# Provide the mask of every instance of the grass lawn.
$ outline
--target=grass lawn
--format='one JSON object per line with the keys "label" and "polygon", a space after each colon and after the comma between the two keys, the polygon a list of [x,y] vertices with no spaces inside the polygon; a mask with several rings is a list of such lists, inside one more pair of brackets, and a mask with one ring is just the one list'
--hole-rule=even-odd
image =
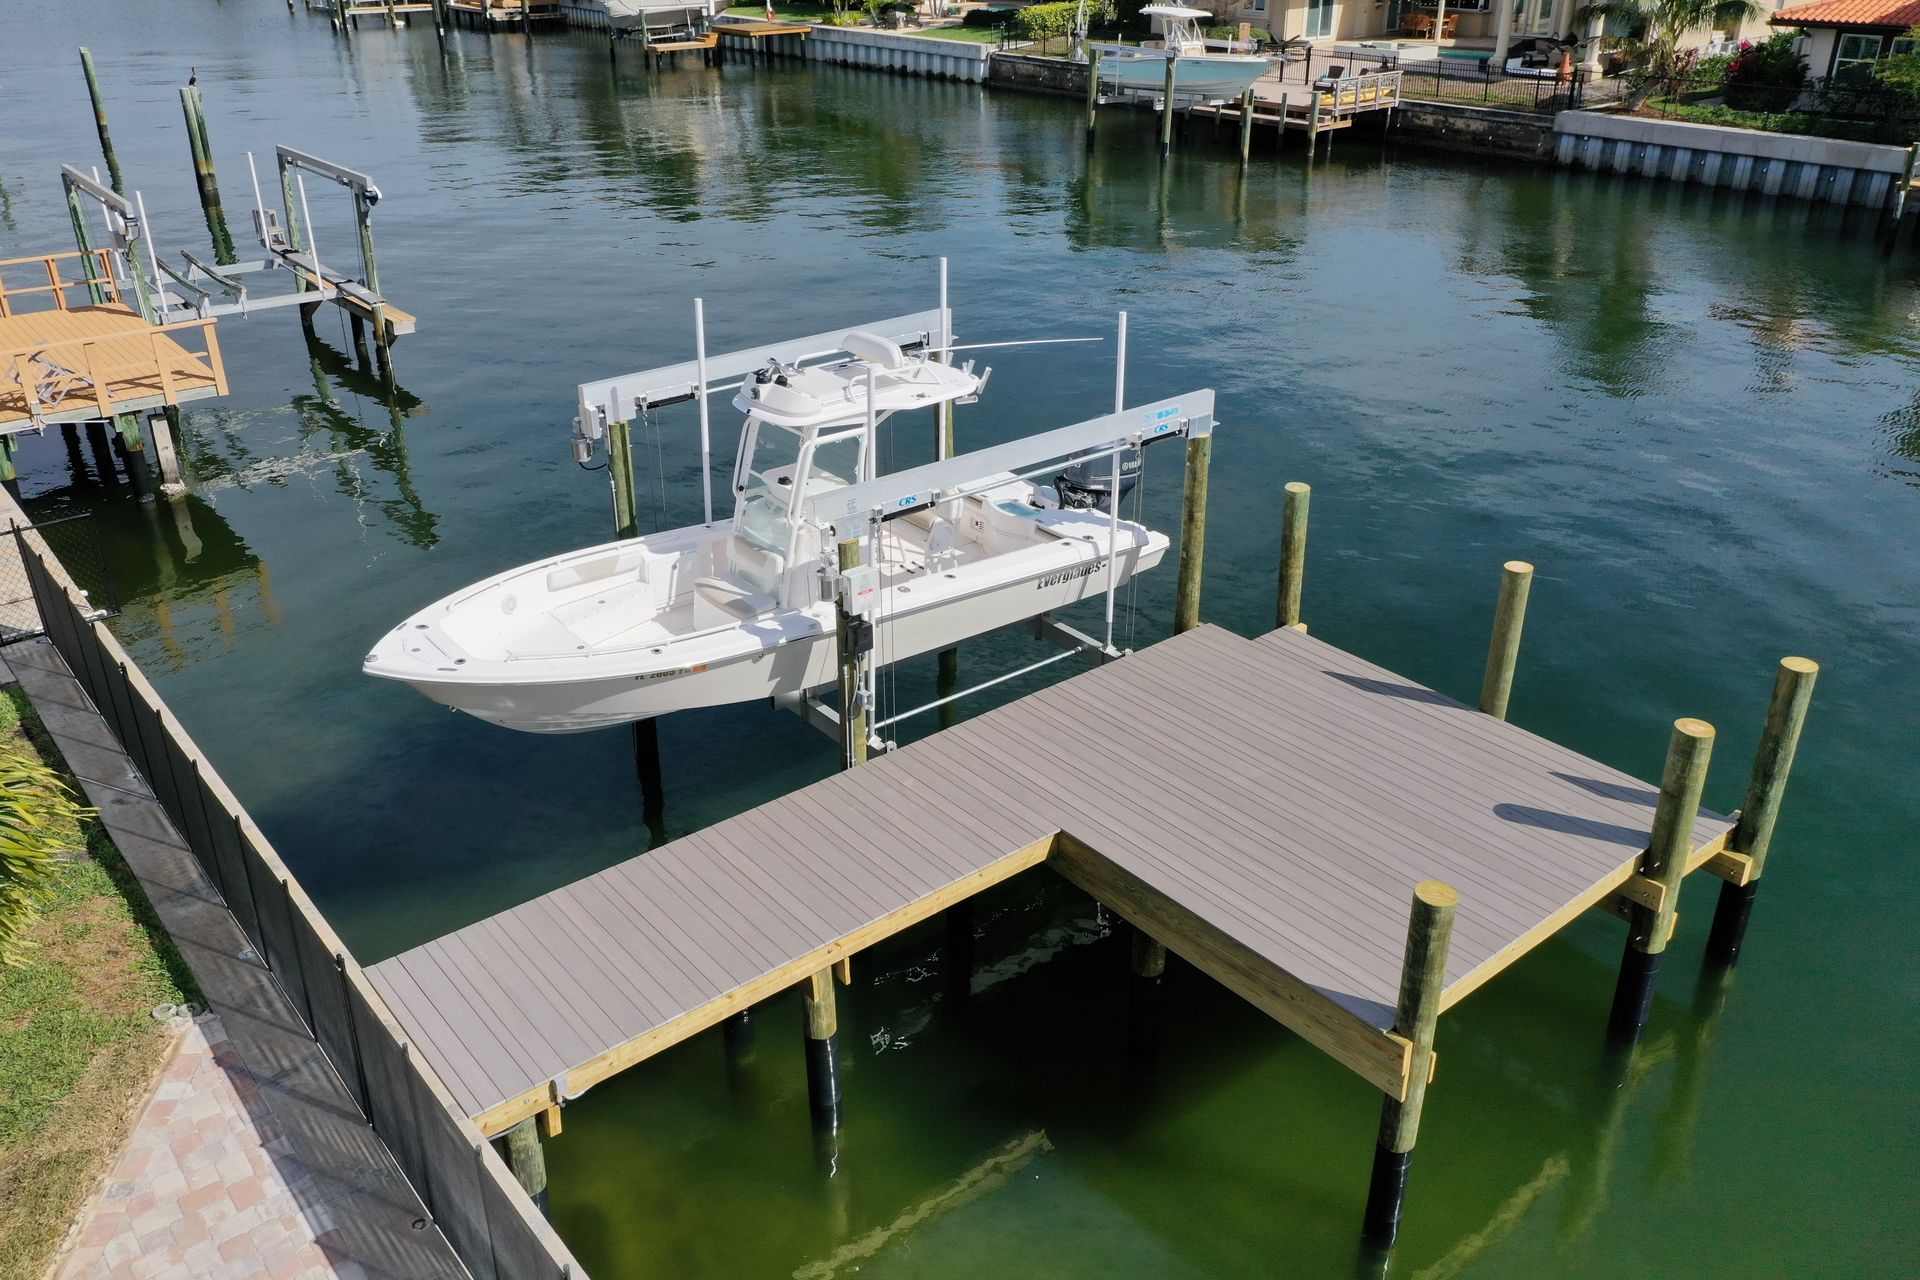
{"label": "grass lawn", "polygon": [[[120,856],[96,821],[55,834],[71,850],[29,936],[34,947],[20,968],[0,968],[0,1280],[38,1280],[106,1163],[116,1152],[173,1040],[149,1015],[152,1005],[199,1000],[190,975]],[[64,766],[18,688],[0,692],[0,745],[37,752],[56,766]]]}
{"label": "grass lawn", "polygon": [[938,28],[924,29],[908,28],[899,33],[930,38],[982,44],[996,44],[1000,33],[992,28],[951,26]]}
{"label": "grass lawn", "polygon": [[[794,22],[817,22],[832,14],[832,8],[827,5],[776,3],[775,8],[776,20]],[[724,10],[728,15],[753,18],[765,18],[765,6],[747,5],[737,5]]]}

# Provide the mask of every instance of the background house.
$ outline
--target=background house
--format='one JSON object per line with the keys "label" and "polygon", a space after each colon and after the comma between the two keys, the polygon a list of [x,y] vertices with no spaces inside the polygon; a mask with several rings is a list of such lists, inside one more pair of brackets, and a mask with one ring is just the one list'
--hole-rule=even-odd
{"label": "background house", "polygon": [[1891,53],[1913,52],[1916,43],[1907,33],[1920,22],[1920,0],[1819,0],[1779,10],[1771,18],[1774,28],[1804,28],[1807,37],[1802,52],[1811,76],[1822,81],[1846,76],[1850,69],[1864,70]]}

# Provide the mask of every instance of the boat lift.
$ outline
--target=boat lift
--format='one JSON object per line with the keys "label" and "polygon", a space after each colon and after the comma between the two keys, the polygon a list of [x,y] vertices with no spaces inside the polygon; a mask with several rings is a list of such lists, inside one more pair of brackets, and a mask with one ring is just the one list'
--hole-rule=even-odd
{"label": "boat lift", "polygon": [[[864,602],[876,595],[873,569],[861,570],[862,546],[876,538],[884,521],[1005,483],[1009,472],[1022,479],[1057,475],[1062,465],[1110,459],[1109,547],[1116,545],[1122,460],[1152,442],[1179,437],[1199,440],[1212,432],[1213,392],[1204,391],[1130,410],[1125,407],[1127,315],[1118,316],[1113,412],[1076,425],[954,457],[950,424],[943,407],[934,463],[857,483],[811,500],[810,513],[841,542],[841,574],[831,582],[839,607],[841,649],[855,670],[842,673],[841,705],[856,707],[855,727],[843,733],[841,713],[815,690],[775,697],[775,703],[842,741],[849,758],[892,747],[877,731],[1073,656],[1091,654],[1104,661],[1123,655],[1113,644],[1118,575],[1113,555],[1106,558],[1105,636],[1098,639],[1042,613],[1029,620],[1035,635],[1062,652],[866,726],[873,704],[872,629]],[[731,392],[768,363],[807,365],[847,358],[841,343],[852,329],[880,334],[906,351],[949,361],[956,351],[1036,343],[989,343],[967,348],[954,346],[946,260],[940,260],[940,304],[931,310],[840,327],[823,333],[714,355],[706,351],[704,302],[694,301],[694,360],[580,384],[571,441],[574,461],[584,469],[608,470],[617,532],[624,537],[640,536],[630,426],[660,408],[692,402],[698,405],[703,524],[714,526],[711,402],[714,395]],[[1038,341],[1086,342],[1098,337]],[[878,424],[869,418],[869,442]]]}
{"label": "boat lift", "polygon": [[[213,265],[184,250],[180,254],[185,266],[176,266],[157,255],[142,212],[140,221],[146,236],[146,259],[154,269],[152,288],[161,319],[220,317],[285,306],[300,306],[305,327],[321,302],[332,302],[350,315],[357,351],[366,362],[366,325],[370,325],[382,365],[387,364],[387,349],[397,337],[417,331],[417,318],[388,301],[381,292],[371,224],[372,209],[382,198],[377,185],[366,175],[290,147],[277,146],[275,155],[284,208],[273,210],[264,201],[252,153],[247,153],[255,198],[253,221],[256,237],[266,257],[241,263]],[[309,173],[346,188],[351,194],[357,231],[358,275],[331,267],[320,258],[305,180]],[[245,277],[283,269],[295,276],[295,292],[257,297]],[[63,177],[80,178],[70,167],[63,167]]]}

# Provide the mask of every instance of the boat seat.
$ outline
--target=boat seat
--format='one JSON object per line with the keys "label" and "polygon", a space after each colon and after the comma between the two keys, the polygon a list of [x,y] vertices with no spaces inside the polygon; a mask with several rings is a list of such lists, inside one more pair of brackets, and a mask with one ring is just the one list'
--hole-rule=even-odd
{"label": "boat seat", "polygon": [[726,577],[703,577],[695,581],[693,592],[693,621],[696,631],[748,621],[775,607],[774,597],[757,592],[748,584]]}

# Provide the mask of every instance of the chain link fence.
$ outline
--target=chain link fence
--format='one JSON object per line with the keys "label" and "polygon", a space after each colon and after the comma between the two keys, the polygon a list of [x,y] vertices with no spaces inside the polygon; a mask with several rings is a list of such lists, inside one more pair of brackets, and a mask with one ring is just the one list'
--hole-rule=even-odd
{"label": "chain link fence", "polygon": [[0,645],[38,636],[45,632],[24,557],[22,540],[28,532],[37,533],[64,566],[95,617],[118,616],[120,603],[97,523],[89,512],[55,520],[13,527],[4,553],[0,553]]}

